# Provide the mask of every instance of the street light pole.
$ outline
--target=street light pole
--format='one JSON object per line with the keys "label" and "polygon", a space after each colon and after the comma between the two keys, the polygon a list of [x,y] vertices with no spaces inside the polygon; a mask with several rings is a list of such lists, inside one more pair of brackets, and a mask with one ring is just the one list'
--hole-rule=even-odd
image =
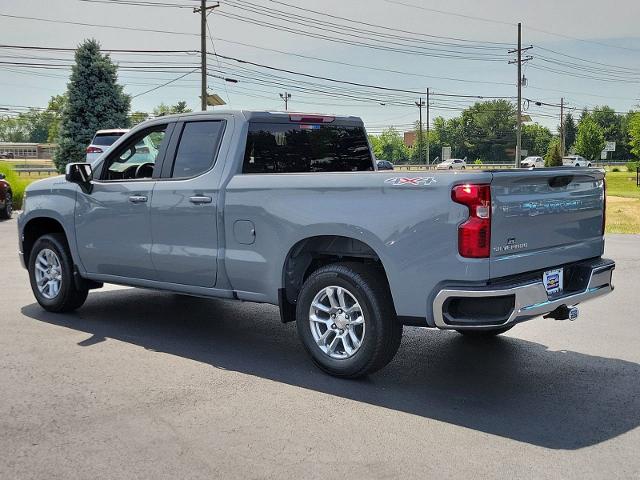
{"label": "street light pole", "polygon": [[280,93],[280,98],[284,100],[285,106],[285,111],[288,111],[288,101],[291,97],[291,94],[290,94],[285,91],[283,92],[285,93]]}

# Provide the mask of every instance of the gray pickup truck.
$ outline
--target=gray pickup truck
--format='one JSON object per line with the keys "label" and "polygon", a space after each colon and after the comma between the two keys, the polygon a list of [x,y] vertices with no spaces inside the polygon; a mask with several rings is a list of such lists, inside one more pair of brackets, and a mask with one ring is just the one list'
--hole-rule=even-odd
{"label": "gray pickup truck", "polygon": [[89,290],[113,283],[206,297],[218,297],[279,305],[282,322],[296,321],[300,339],[317,366],[336,376],[357,377],[378,370],[390,361],[400,345],[403,325],[450,329],[475,337],[488,337],[505,332],[519,322],[543,315],[557,319],[575,319],[578,303],[610,292],[614,262],[602,258],[605,196],[604,172],[594,169],[576,168],[494,171],[470,170],[434,172],[378,172],[360,118],[302,114],[232,111],[199,113],[162,117],[141,124],[122,137],[94,163],[69,163],[65,176],[46,179],[29,186],[19,224],[20,257],[28,270],[34,295],[42,307],[55,313],[73,310],[84,304]]}

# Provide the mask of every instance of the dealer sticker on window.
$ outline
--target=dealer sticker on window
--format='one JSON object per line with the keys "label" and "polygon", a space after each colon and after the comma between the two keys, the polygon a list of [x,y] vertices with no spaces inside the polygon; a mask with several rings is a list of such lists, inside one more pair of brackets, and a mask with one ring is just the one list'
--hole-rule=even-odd
{"label": "dealer sticker on window", "polygon": [[555,294],[561,292],[563,289],[563,268],[546,271],[543,274],[543,283],[546,290],[548,294]]}

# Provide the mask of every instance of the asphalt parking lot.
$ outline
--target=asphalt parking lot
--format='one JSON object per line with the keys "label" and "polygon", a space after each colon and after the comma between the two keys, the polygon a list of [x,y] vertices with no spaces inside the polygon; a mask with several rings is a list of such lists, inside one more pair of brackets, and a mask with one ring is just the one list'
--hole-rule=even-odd
{"label": "asphalt parking lot", "polygon": [[0,224],[0,479],[142,478],[439,478],[640,478],[640,236],[612,235],[607,238],[607,255],[617,261],[613,294],[584,305],[576,323],[541,319],[517,326],[504,337],[484,343],[470,341],[454,333],[407,327],[398,356],[384,370],[362,381],[345,381],[326,376],[314,368],[297,340],[294,324],[281,325],[274,306],[190,298],[163,293],[116,287],[93,291],[84,307],[74,314],[49,314],[37,306],[16,255],[16,219]]}

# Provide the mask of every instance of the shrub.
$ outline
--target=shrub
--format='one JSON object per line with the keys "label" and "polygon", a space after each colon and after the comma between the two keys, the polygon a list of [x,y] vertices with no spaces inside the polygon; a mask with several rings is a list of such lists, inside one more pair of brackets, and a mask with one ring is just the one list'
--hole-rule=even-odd
{"label": "shrub", "polygon": [[620,168],[616,167],[613,167],[612,172],[620,172]]}
{"label": "shrub", "polygon": [[13,205],[14,209],[18,210],[22,208],[22,201],[25,189],[28,183],[28,180],[20,178],[16,172],[7,164],[3,164],[0,160],[0,172],[6,176],[5,180],[10,184],[13,196]]}
{"label": "shrub", "polygon": [[475,165],[482,165],[483,163],[481,159],[476,159],[474,162]]}
{"label": "shrub", "polygon": [[631,161],[626,163],[626,168],[628,172],[633,172],[635,173],[640,165],[640,161]]}

